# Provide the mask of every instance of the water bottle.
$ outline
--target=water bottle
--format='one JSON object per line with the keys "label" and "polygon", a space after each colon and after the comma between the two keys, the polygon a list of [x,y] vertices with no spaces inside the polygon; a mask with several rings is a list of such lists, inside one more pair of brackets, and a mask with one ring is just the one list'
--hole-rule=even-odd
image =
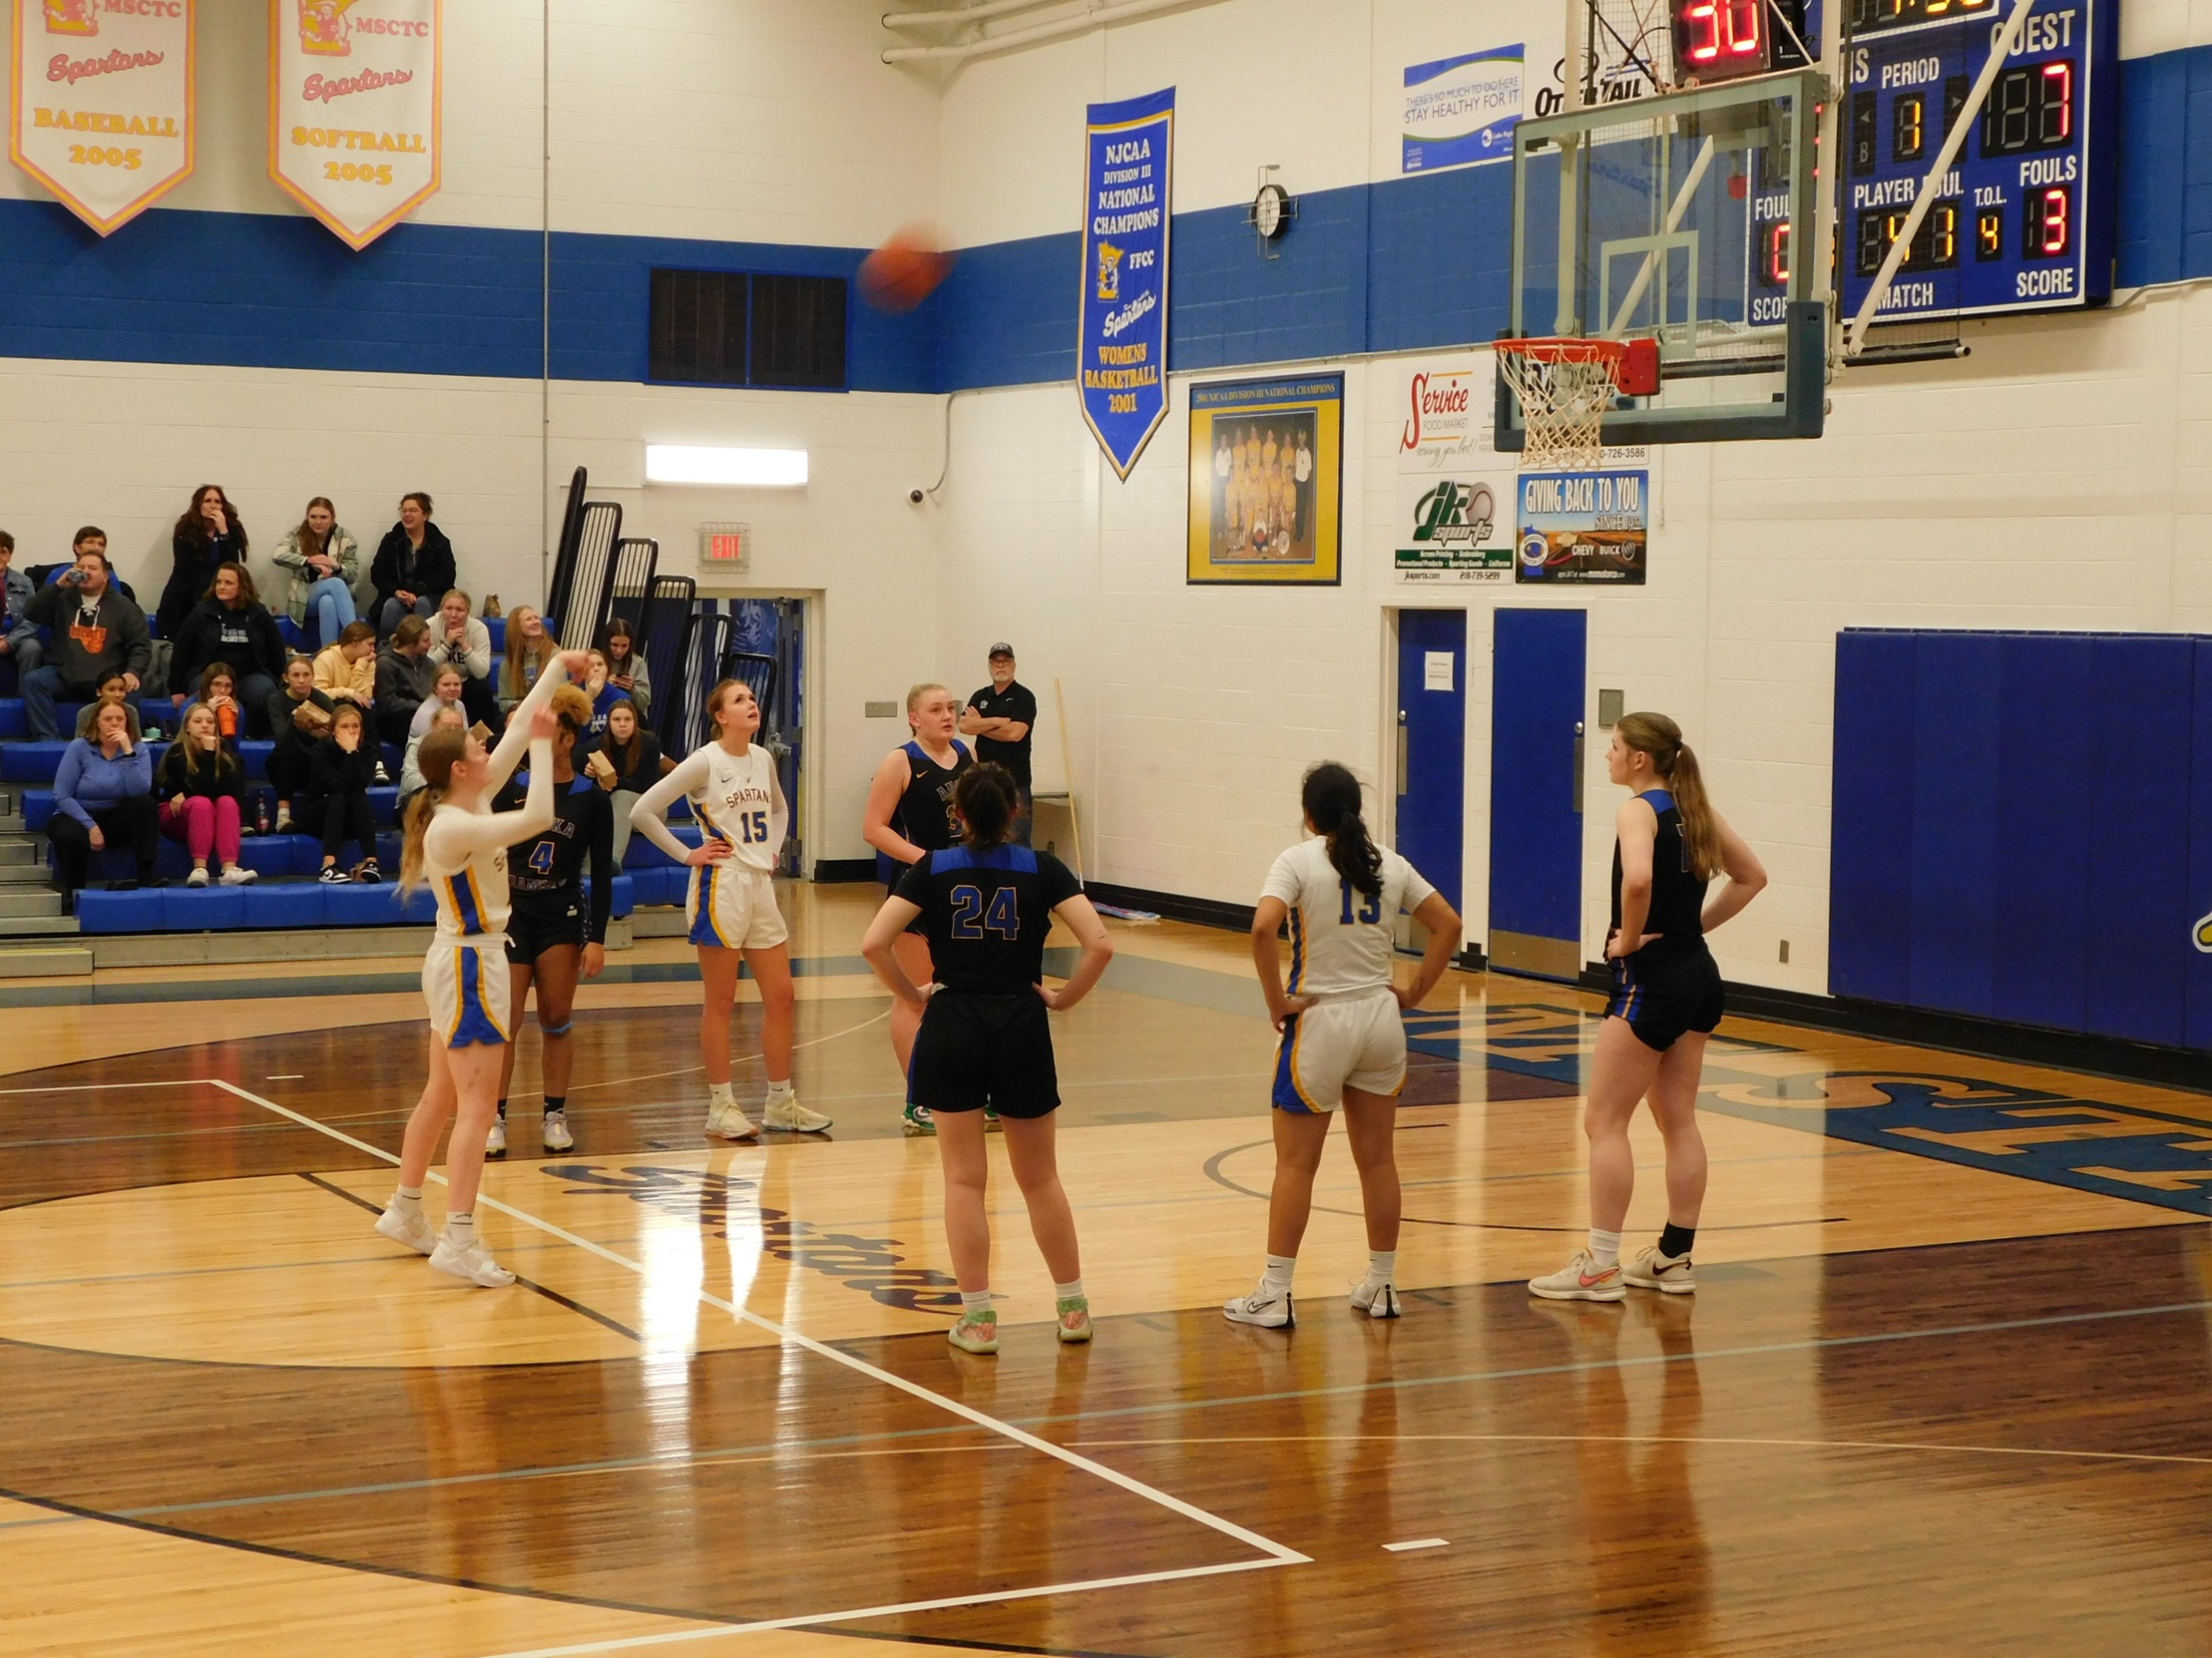
{"label": "water bottle", "polygon": [[268,806],[268,796],[264,791],[256,795],[256,833],[260,836],[267,836],[270,832],[271,823]]}

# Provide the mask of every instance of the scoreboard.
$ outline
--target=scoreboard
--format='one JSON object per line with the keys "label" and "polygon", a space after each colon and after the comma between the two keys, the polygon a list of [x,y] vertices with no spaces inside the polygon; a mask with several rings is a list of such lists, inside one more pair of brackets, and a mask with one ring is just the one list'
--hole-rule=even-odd
{"label": "scoreboard", "polygon": [[[2106,301],[2111,290],[2117,55],[2117,0],[2038,0],[1902,261],[1876,321],[2081,306]],[[2010,7],[2001,0],[1828,0],[1851,6],[1848,91],[1838,119],[1844,189],[1839,223],[1843,315],[1855,315],[1908,217],[1919,187],[1994,46]]]}

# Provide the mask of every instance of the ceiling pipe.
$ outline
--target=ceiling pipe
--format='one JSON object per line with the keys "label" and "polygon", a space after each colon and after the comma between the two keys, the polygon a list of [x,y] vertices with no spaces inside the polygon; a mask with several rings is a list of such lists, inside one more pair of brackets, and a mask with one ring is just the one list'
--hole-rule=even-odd
{"label": "ceiling pipe", "polygon": [[1121,21],[1171,9],[1215,3],[1215,0],[1123,0],[1118,5],[1093,0],[1085,14],[1013,30],[961,44],[889,48],[880,55],[886,65],[913,62],[964,62],[970,59],[1084,33]]}
{"label": "ceiling pipe", "polygon": [[982,0],[976,4],[958,8],[929,11],[884,13],[880,21],[886,28],[910,29],[966,23],[1021,10],[1035,9],[1048,4],[1064,3],[1064,0]]}

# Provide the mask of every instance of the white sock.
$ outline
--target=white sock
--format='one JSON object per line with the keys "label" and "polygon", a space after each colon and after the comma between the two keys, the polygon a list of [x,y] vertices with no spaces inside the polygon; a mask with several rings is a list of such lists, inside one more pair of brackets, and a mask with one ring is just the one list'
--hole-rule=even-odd
{"label": "white sock", "polygon": [[400,1186],[395,1189],[394,1203],[404,1208],[414,1208],[419,1209],[424,1189],[420,1187],[411,1188]]}
{"label": "white sock", "polygon": [[729,1081],[715,1082],[708,1083],[710,1106],[726,1108],[734,1104],[732,1085]]}
{"label": "white sock", "polygon": [[449,1214],[446,1226],[446,1233],[450,1240],[458,1246],[465,1247],[474,1240],[473,1212],[461,1214]]}
{"label": "white sock", "polygon": [[1396,1251],[1371,1251],[1367,1280],[1372,1286],[1394,1281]]}
{"label": "white sock", "polygon": [[1269,1300],[1290,1292],[1296,1261],[1295,1257],[1269,1255],[1266,1259],[1266,1265],[1260,1284],[1260,1290],[1263,1297]]}
{"label": "white sock", "polygon": [[1083,1281],[1080,1276],[1071,1282],[1055,1284],[1056,1297],[1062,1301],[1085,1299],[1086,1295]]}
{"label": "white sock", "polygon": [[772,1104],[790,1100],[794,1092],[792,1083],[788,1078],[780,1081],[772,1079],[767,1083],[766,1102]]}
{"label": "white sock", "polygon": [[964,1316],[979,1315],[990,1308],[993,1302],[992,1292],[986,1289],[978,1292],[961,1292]]}
{"label": "white sock", "polygon": [[1588,1251],[1594,1264],[1601,1269],[1618,1264],[1621,1235],[1618,1231],[1603,1231],[1592,1227],[1589,1233]]}

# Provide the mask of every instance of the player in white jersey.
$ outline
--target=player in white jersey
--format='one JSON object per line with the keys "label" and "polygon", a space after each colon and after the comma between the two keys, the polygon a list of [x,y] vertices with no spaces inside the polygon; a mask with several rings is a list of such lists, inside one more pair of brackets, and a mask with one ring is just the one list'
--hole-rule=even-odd
{"label": "player in white jersey", "polygon": [[[1394,1150],[1396,1099],[1406,1076],[1406,1043],[1400,1010],[1418,1006],[1435,987],[1462,943],[1461,920],[1448,901],[1401,856],[1372,842],[1362,817],[1360,783],[1346,767],[1326,761],[1305,774],[1301,801],[1309,839],[1276,859],[1257,905],[1251,938],[1260,984],[1280,1038],[1272,1094],[1276,1165],[1270,1199],[1267,1265],[1257,1290],[1224,1305],[1229,1320],[1272,1328],[1293,1327],[1292,1277],[1331,1116],[1341,1102],[1360,1179],[1370,1255],[1367,1276],[1352,1292],[1352,1307],[1377,1319],[1399,1316],[1394,1270],[1402,1204]],[[1421,967],[1408,987],[1394,983],[1395,923],[1401,909],[1409,909],[1430,935]],[[1277,934],[1288,921],[1292,962],[1287,992],[1281,978]]]}
{"label": "player in white jersey", "polygon": [[[761,722],[754,692],[740,679],[723,679],[708,693],[708,710],[716,735],[657,782],[633,807],[633,826],[692,870],[686,908],[689,939],[697,948],[703,991],[699,1045],[710,1098],[704,1132],[727,1139],[753,1138],[760,1130],[733,1100],[731,1027],[741,957],[758,987],[763,1015],[762,1047],[768,1081],[763,1126],[786,1131],[819,1132],[830,1128],[833,1119],[800,1105],[791,1086],[794,999],[784,923],[772,884],[789,818],[772,754],[750,740]],[[666,826],[665,813],[678,797],[687,797],[702,834],[699,847],[686,847]]]}
{"label": "player in white jersey", "polygon": [[[474,1210],[513,1021],[506,954],[509,913],[507,850],[514,842],[540,833],[554,822],[552,739],[558,724],[548,707],[555,691],[588,666],[582,652],[566,652],[554,658],[513,713],[498,747],[487,754],[481,728],[433,730],[422,739],[416,759],[427,786],[409,803],[403,840],[401,891],[430,887],[436,897],[436,930],[421,976],[431,1024],[429,1080],[405,1130],[398,1189],[376,1224],[377,1232],[429,1256],[433,1267],[487,1288],[512,1284],[515,1275],[496,1263],[474,1229]],[[455,1124],[449,1148],[447,1225],[434,1237],[420,1203],[430,1164],[449,1119]],[[530,789],[523,809],[496,814],[489,803],[517,768],[527,748],[532,758]]]}

